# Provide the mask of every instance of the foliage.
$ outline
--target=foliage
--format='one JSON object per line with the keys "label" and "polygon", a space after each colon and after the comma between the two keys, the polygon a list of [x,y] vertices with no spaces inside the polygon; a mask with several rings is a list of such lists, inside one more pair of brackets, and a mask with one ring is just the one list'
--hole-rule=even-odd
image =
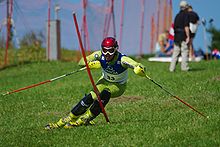
{"label": "foliage", "polygon": [[[9,66],[22,64],[26,62],[31,62],[36,61],[41,62],[39,61],[44,61],[46,60],[45,49],[40,47],[32,46],[26,46],[28,47],[20,48],[21,49],[9,48],[8,51],[7,63],[6,67]],[[0,52],[0,67],[3,66],[1,67],[6,66],[2,63],[4,62],[5,54],[5,49],[1,49]]]}
{"label": "foliage", "polygon": [[212,39],[211,40],[211,44],[210,48],[211,50],[218,49],[219,51],[220,47],[220,30],[219,30],[213,26],[211,26],[208,30],[208,31],[211,35]]}
{"label": "foliage", "polygon": [[[46,50],[45,48],[33,45],[29,45],[31,46],[26,46],[19,49],[11,48],[9,48],[8,53],[8,62],[7,66],[16,65],[22,64],[28,62],[39,62],[47,60],[46,57]],[[81,56],[81,55],[80,51],[74,50],[69,50],[64,48],[62,49],[61,50],[61,61],[72,61],[77,62],[80,60]],[[0,49],[0,68],[2,68],[1,66],[4,66],[3,63],[4,62],[5,50],[3,47],[2,49]],[[88,53],[86,52],[86,54],[90,54]]]}
{"label": "foliage", "polygon": [[[214,61],[194,63],[189,63],[193,70],[189,72],[181,72],[178,64],[176,73],[170,73],[168,70],[169,63],[155,63],[140,59],[140,60],[147,68],[148,75],[172,93],[190,104],[195,108],[205,114],[210,116],[210,119],[205,119],[175,99],[171,97],[157,86],[150,81],[141,77],[137,76],[129,69],[129,79],[126,91],[124,95],[126,99],[119,98],[111,99],[109,103],[105,108],[110,120],[109,124],[106,123],[102,114],[95,119],[96,126],[83,126],[67,130],[61,129],[46,131],[42,128],[49,122],[53,122],[66,115],[71,109],[92,87],[85,71],[73,75],[51,83],[42,85],[31,89],[9,95],[4,97],[0,95],[0,125],[0,138],[1,146],[220,146],[220,112],[220,92],[219,84],[220,80],[220,62]],[[30,64],[26,64],[4,69],[0,71],[0,91],[2,92],[11,89],[16,89],[55,77],[77,69],[77,64],[70,62],[37,62]],[[100,74],[100,70],[92,70],[94,80],[98,80]]]}
{"label": "foliage", "polygon": [[[42,61],[46,59],[45,50],[42,46],[42,43],[43,45],[45,39],[43,33],[41,32],[36,33],[34,32],[30,32],[26,34],[25,34],[21,40],[20,43],[20,48],[14,48],[12,42],[10,42],[8,50],[7,65],[8,66],[26,62],[37,61]],[[0,66],[1,66],[5,57],[5,40],[2,36],[0,39]]]}
{"label": "foliage", "polygon": [[26,33],[20,41],[20,46],[21,48],[18,54],[17,55],[19,59],[24,59],[24,57],[26,61],[41,61],[46,59],[45,49],[42,46],[44,42],[45,38],[44,34],[41,32],[36,32],[33,31]]}
{"label": "foliage", "polygon": [[46,43],[44,42],[45,38],[44,34],[41,32],[37,32],[37,33],[33,31],[26,33],[20,41],[20,44],[21,48],[29,46],[37,46],[42,47],[43,43]]}
{"label": "foliage", "polygon": [[19,61],[23,62],[21,61],[42,61],[46,60],[46,56],[45,51],[46,53],[45,49],[39,46],[33,45],[29,45],[31,46],[27,46],[20,49],[18,53],[17,51],[17,59],[18,57]]}

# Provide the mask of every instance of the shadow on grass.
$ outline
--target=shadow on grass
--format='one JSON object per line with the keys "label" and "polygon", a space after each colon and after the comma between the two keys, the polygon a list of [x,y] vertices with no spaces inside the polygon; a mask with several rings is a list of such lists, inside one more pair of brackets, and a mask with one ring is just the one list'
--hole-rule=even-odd
{"label": "shadow on grass", "polygon": [[190,72],[194,72],[207,70],[204,68],[193,68],[188,71]]}

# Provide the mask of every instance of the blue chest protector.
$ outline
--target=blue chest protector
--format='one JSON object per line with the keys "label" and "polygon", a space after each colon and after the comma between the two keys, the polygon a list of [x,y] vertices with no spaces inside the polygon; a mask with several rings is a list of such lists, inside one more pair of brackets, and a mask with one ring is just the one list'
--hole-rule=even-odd
{"label": "blue chest protector", "polygon": [[126,55],[124,55],[119,52],[118,53],[118,57],[116,61],[113,62],[115,63],[109,62],[107,62],[104,57],[104,55],[101,55],[100,61],[102,68],[102,72],[103,76],[107,81],[112,82],[122,83],[122,84],[126,82],[127,80],[128,75],[127,68],[123,67],[121,64],[121,58]]}

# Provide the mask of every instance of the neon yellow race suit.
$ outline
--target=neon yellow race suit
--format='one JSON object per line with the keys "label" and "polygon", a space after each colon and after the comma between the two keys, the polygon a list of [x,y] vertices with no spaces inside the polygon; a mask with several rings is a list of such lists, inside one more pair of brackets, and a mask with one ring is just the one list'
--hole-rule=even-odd
{"label": "neon yellow race suit", "polygon": [[[109,62],[106,61],[104,56],[101,51],[96,51],[90,55],[86,57],[87,61],[87,62],[98,61],[101,63],[102,71],[102,75],[96,85],[99,91],[100,92],[105,89],[106,89],[111,93],[111,97],[117,97],[123,94],[126,88],[126,85],[128,77],[128,73],[127,69],[129,68],[133,68],[132,69],[140,65],[142,65],[141,64],[137,62],[123,54],[119,52],[116,53],[113,59]],[[85,66],[84,60],[82,59],[78,62],[79,66]],[[93,98],[96,99],[96,97],[93,91],[91,93]]]}

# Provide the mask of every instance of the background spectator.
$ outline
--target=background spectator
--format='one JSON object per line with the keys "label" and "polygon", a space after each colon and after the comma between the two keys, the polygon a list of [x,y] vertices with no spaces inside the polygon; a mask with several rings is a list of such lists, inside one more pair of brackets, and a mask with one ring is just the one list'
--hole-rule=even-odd
{"label": "background spectator", "polygon": [[193,9],[191,5],[189,5],[188,8],[189,19],[190,23],[189,24],[190,34],[189,49],[190,51],[189,56],[190,58],[194,58],[195,57],[194,52],[193,41],[198,28],[199,22],[199,17],[197,13],[193,11]]}
{"label": "background spectator", "polygon": [[171,72],[175,71],[175,70],[179,55],[183,56],[182,57],[181,68],[182,71],[187,71],[189,70],[188,61],[188,57],[189,53],[188,44],[190,40],[189,25],[189,19],[187,10],[188,8],[188,3],[185,1],[181,1],[180,4],[180,9],[179,13],[175,16],[174,23],[174,49],[173,51],[171,63],[169,69]]}

